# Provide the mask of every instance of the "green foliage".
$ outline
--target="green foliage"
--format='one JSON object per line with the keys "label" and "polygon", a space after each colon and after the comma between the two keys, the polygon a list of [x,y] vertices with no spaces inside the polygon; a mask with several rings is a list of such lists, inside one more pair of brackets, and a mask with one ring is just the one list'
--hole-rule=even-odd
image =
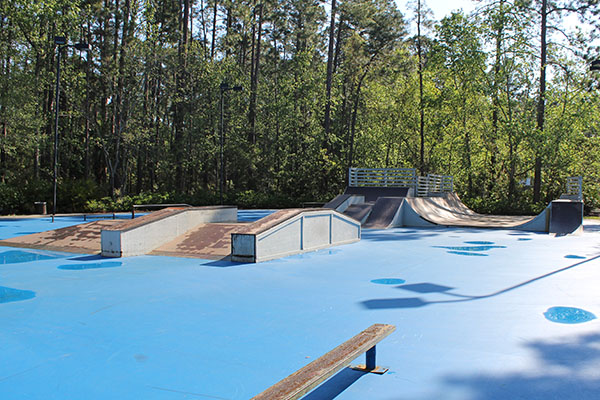
{"label": "green foliage", "polygon": [[0,183],[0,214],[11,214],[21,209],[21,205],[23,204],[23,196],[17,188],[11,185],[8,185],[4,183]]}
{"label": "green foliage", "polygon": [[298,207],[300,204],[296,201],[280,194],[274,194],[262,193],[250,190],[240,192],[233,196],[234,204],[241,208],[281,208]]}
{"label": "green foliage", "polygon": [[544,202],[534,203],[527,201],[527,197],[518,197],[517,201],[504,197],[494,197],[483,198],[481,197],[469,198],[461,198],[467,206],[476,212],[483,214],[506,215],[538,215],[548,204]]}
{"label": "green foliage", "polygon": [[[454,13],[437,22],[428,19],[425,8],[411,7],[421,14],[421,37],[407,38],[408,26],[393,0],[338,0],[333,46],[330,130],[324,128],[329,18],[325,3],[312,0],[264,1],[259,9],[251,2],[67,1],[20,1],[0,3],[0,212],[32,212],[34,201],[46,201],[51,210],[57,49],[52,38],[64,34],[69,42],[88,41],[93,48],[89,54],[63,47],[60,82],[58,211],[126,211],[134,204],[162,203],[215,204],[219,202],[220,162],[220,134],[222,128],[226,202],[244,207],[288,207],[307,201],[326,201],[344,189],[348,167],[423,167],[424,172],[451,174],[464,200],[478,211],[510,214],[537,211],[541,207],[518,182],[533,175],[535,156],[541,156],[543,201],[560,196],[567,176],[584,175],[584,197],[590,207],[600,206],[600,112],[600,83],[573,54],[586,54],[583,42],[572,41],[572,53],[550,44],[544,130],[536,128],[539,58],[537,18],[520,1],[483,2],[477,15]],[[243,92],[220,91],[221,82],[243,86]],[[423,166],[421,162],[421,114],[423,118]]]}

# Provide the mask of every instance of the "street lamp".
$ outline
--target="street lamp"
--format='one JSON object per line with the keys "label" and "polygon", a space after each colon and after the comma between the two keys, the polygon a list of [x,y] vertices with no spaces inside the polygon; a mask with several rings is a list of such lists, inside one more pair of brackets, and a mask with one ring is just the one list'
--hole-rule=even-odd
{"label": "street lamp", "polygon": [[80,51],[89,51],[91,48],[89,44],[84,42],[80,42],[75,44],[67,44],[66,38],[62,36],[54,36],[54,42],[57,47],[56,83],[55,98],[55,126],[54,149],[54,161],[53,184],[53,208],[52,221],[54,221],[54,217],[56,213],[57,191],[58,158],[58,142],[59,120],[59,109],[60,81],[60,73],[61,51],[66,48],[74,48]]}
{"label": "street lamp", "polygon": [[231,90],[239,92],[242,91],[242,86],[236,86],[230,87],[227,82],[222,82],[220,85],[220,193],[220,204],[223,205],[223,198],[224,176],[224,93]]}

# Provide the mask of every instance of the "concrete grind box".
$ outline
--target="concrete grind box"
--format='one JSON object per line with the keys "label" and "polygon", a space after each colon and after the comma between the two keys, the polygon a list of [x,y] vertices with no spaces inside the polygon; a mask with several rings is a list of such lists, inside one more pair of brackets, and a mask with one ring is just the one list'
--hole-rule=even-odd
{"label": "concrete grind box", "polygon": [[238,262],[259,262],[320,249],[359,241],[361,236],[361,227],[359,222],[333,210],[323,209],[324,210],[302,212],[282,222],[263,231],[239,233],[232,233],[232,245],[231,260]]}

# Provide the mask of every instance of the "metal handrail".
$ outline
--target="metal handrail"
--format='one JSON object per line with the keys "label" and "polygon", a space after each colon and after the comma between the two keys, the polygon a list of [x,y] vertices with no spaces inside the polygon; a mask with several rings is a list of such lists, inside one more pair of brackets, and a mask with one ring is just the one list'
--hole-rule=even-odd
{"label": "metal handrail", "polygon": [[356,187],[365,186],[374,187],[414,187],[416,182],[416,171],[412,168],[349,168],[349,187]]}
{"label": "metal handrail", "polygon": [[426,176],[417,176],[415,168],[349,168],[349,182],[348,186],[353,187],[407,187],[413,189],[418,197],[423,197],[445,193],[449,193],[453,192],[453,176],[445,175],[430,174]]}
{"label": "metal handrail", "polygon": [[566,191],[565,195],[570,198],[574,198],[577,200],[582,200],[583,196],[582,195],[582,176],[567,177],[566,187]]}

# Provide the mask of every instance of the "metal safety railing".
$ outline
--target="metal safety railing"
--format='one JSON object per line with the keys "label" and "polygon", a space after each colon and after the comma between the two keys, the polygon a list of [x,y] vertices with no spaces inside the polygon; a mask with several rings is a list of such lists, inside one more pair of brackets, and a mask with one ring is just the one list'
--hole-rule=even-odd
{"label": "metal safety railing", "polygon": [[453,192],[453,176],[445,175],[428,174],[427,176],[422,177],[418,177],[416,190],[415,190],[417,197],[424,197],[446,193],[450,193]]}
{"label": "metal safety railing", "polygon": [[583,196],[582,195],[582,177],[580,176],[567,177],[566,188],[566,193],[562,197],[569,198],[575,200],[582,200]]}
{"label": "metal safety railing", "polygon": [[418,197],[423,197],[453,192],[453,177],[448,175],[442,175],[430,174],[426,176],[417,176],[415,168],[349,168],[349,187],[403,187],[412,188]]}
{"label": "metal safety railing", "polygon": [[415,187],[416,183],[416,170],[412,168],[349,168],[349,187]]}

